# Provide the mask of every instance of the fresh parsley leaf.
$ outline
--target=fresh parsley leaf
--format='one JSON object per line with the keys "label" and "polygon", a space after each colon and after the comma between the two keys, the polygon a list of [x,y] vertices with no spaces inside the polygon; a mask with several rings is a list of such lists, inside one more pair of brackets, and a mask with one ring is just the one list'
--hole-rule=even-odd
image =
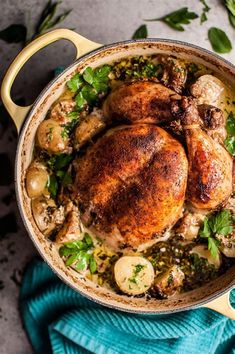
{"label": "fresh parsley leaf", "polygon": [[90,257],[89,266],[90,270],[92,274],[96,272],[97,268],[97,264],[95,260],[94,256],[92,256]]}
{"label": "fresh parsley leaf", "polygon": [[218,28],[214,27],[213,27],[209,29],[208,33],[208,37],[212,47],[215,52],[223,54],[225,53],[229,53],[232,49],[232,45],[230,40],[224,31]]}
{"label": "fresh parsley leaf", "polygon": [[20,24],[13,24],[9,26],[1,31],[0,32],[0,39],[8,43],[14,43],[25,42],[26,38],[27,30],[25,26]]}
{"label": "fresh parsley leaf", "polygon": [[210,10],[210,7],[208,5],[205,0],[200,0],[200,2],[204,5],[202,15],[201,13],[200,20],[200,24],[203,24],[206,20],[207,22],[207,16],[206,12],[207,14]]}
{"label": "fresh parsley leaf", "polygon": [[184,27],[181,25],[185,25],[190,23],[190,21],[195,19],[199,17],[198,16],[195,12],[190,12],[187,7],[184,7],[180,9],[169,14],[161,18],[149,19],[145,21],[162,21],[164,22],[172,28],[179,31],[184,31]]}
{"label": "fresh parsley leaf", "polygon": [[228,134],[228,135],[224,142],[227,149],[234,157],[235,155],[235,116],[232,111],[228,115],[226,122],[226,130]]}
{"label": "fresh parsley leaf", "polygon": [[224,142],[227,150],[228,150],[231,155],[235,156],[235,136],[228,136],[225,140]]}
{"label": "fresh parsley leaf", "polygon": [[210,237],[211,233],[211,230],[209,225],[209,221],[207,217],[204,220],[203,227],[199,232],[200,237],[206,238]]}
{"label": "fresh parsley leaf", "polygon": [[65,172],[62,180],[62,185],[65,187],[72,183],[72,178],[71,173],[67,172]]}
{"label": "fresh parsley leaf", "polygon": [[235,0],[226,0],[225,3],[225,5],[228,10],[231,14],[233,16],[235,16]]}
{"label": "fresh parsley leaf", "polygon": [[210,252],[213,258],[217,258],[219,255],[218,246],[219,248],[220,243],[219,241],[213,238],[209,237],[208,240],[208,249]]}
{"label": "fresh parsley leaf", "polygon": [[214,258],[218,256],[218,247],[221,243],[215,238],[217,234],[218,235],[226,235],[230,234],[233,230],[233,222],[232,213],[228,210],[225,209],[220,212],[216,214],[213,214],[209,216],[204,219],[204,222],[199,232],[200,237],[205,238],[207,238],[208,242],[208,249],[210,250],[211,254]]}
{"label": "fresh parsley leaf", "polygon": [[214,234],[225,235],[227,235],[233,231],[232,221],[231,212],[228,210],[225,209],[210,218],[209,220],[209,224],[211,229]]}
{"label": "fresh parsley leaf", "polygon": [[235,15],[234,17],[231,13],[227,14],[229,15],[229,20],[231,25],[235,28]]}
{"label": "fresh parsley leaf", "polygon": [[74,75],[67,83],[67,85],[71,92],[75,92],[74,93],[79,90],[82,85],[83,85],[83,81],[82,76],[78,73]]}
{"label": "fresh parsley leaf", "polygon": [[132,39],[143,39],[148,37],[148,32],[147,27],[144,23],[144,25],[142,25],[139,27],[138,28],[134,33],[132,37]]}
{"label": "fresh parsley leaf", "polygon": [[97,93],[96,91],[91,85],[87,84],[81,89],[82,98],[83,97],[88,104],[92,105],[96,103],[97,101]]}
{"label": "fresh parsley leaf", "polygon": [[234,112],[230,112],[228,115],[226,122],[226,129],[228,134],[233,135],[235,136],[235,114],[232,113]]}
{"label": "fresh parsley leaf", "polygon": [[37,26],[36,35],[41,34],[54,27],[58,24],[60,23],[70,14],[71,10],[69,10],[60,15],[56,17],[55,17],[59,4],[60,6],[61,1],[55,2],[53,4],[51,0],[50,0],[43,11]]}
{"label": "fresh parsley leaf", "polygon": [[94,247],[92,238],[91,237],[88,233],[85,233],[83,239],[83,240],[74,241],[65,243],[59,250],[59,253],[61,257],[65,257],[65,264],[66,266],[70,266],[74,264],[77,270],[84,270],[88,268],[89,266],[90,271],[92,274],[96,272],[97,266],[95,259],[92,253],[91,254],[91,249]]}
{"label": "fresh parsley leaf", "polygon": [[106,64],[101,67],[96,69],[95,72],[95,78],[99,80],[107,82],[109,80],[108,76],[111,71],[111,66]]}
{"label": "fresh parsley leaf", "polygon": [[58,190],[58,185],[56,177],[54,175],[50,175],[49,177],[47,186],[49,191],[53,198],[56,198]]}
{"label": "fresh parsley leaf", "polygon": [[67,117],[71,118],[71,120],[77,119],[79,116],[79,112],[77,111],[73,111],[69,113],[68,112]]}
{"label": "fresh parsley leaf", "polygon": [[80,92],[76,95],[75,100],[78,110],[79,108],[80,110],[83,109],[87,102],[85,98],[83,96],[82,92]]}
{"label": "fresh parsley leaf", "polygon": [[59,170],[65,167],[67,167],[72,160],[73,158],[72,156],[64,153],[58,155],[56,155],[54,163],[54,168],[55,170]]}
{"label": "fresh parsley leaf", "polygon": [[92,85],[94,78],[95,74],[92,68],[91,67],[87,67],[83,73],[83,79],[88,83],[91,85]]}
{"label": "fresh parsley leaf", "polygon": [[84,240],[88,246],[93,246],[93,241],[91,237],[88,233],[85,233],[84,238]]}

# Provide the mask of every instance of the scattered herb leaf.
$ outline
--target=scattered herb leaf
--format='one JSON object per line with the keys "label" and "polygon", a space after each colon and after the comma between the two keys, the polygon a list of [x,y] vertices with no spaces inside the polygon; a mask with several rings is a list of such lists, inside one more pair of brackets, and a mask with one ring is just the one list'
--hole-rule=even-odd
{"label": "scattered herb leaf", "polygon": [[200,0],[200,2],[204,5],[202,13],[200,17],[200,24],[203,24],[206,20],[207,22],[207,14],[210,10],[210,8],[206,2],[205,0]]}
{"label": "scattered herb leaf", "polygon": [[162,21],[172,28],[179,31],[184,31],[184,27],[182,25],[190,24],[190,21],[195,19],[199,17],[198,16],[195,12],[190,12],[187,7],[184,7],[167,15],[163,17],[159,18],[152,19],[148,19],[145,21]]}
{"label": "scattered herb leaf", "polygon": [[27,31],[26,27],[24,25],[18,24],[13,24],[9,26],[1,31],[0,32],[0,39],[1,39],[8,43],[14,43],[25,42]]}
{"label": "scattered herb leaf", "polygon": [[213,27],[209,29],[208,33],[208,37],[214,51],[221,54],[228,53],[232,50],[232,45],[230,40],[224,31],[218,28],[214,27]]}
{"label": "scattered herb leaf", "polygon": [[228,115],[226,123],[226,128],[228,135],[224,142],[227,149],[234,157],[235,155],[235,115],[231,111]]}
{"label": "scattered herb leaf", "polygon": [[67,85],[71,92],[75,92],[82,86],[83,82],[82,76],[78,73],[74,75],[67,83]]}
{"label": "scattered herb leaf", "polygon": [[132,37],[132,39],[143,39],[148,37],[148,32],[147,27],[144,23],[144,25],[141,25],[134,33]]}
{"label": "scattered herb leaf", "polygon": [[58,183],[56,177],[53,175],[49,176],[49,177],[47,186],[49,191],[53,198],[56,198],[58,189]]}
{"label": "scattered herb leaf", "polygon": [[88,268],[92,274],[96,272],[97,268],[96,260],[95,259],[92,253],[92,248],[94,247],[92,238],[91,237],[88,233],[85,233],[83,239],[78,241],[68,242],[63,245],[59,250],[59,253],[61,257],[65,257],[65,265],[68,266],[74,265],[75,266],[77,270],[84,270]]}
{"label": "scattered herb leaf", "polygon": [[231,212],[225,209],[218,213],[214,214],[213,214],[205,218],[204,222],[199,232],[200,237],[203,238],[207,238],[208,244],[208,248],[211,253],[212,257],[217,258],[219,253],[218,252],[218,248],[220,244],[219,240],[216,239],[216,235],[226,235],[230,234],[233,230],[233,221]]}

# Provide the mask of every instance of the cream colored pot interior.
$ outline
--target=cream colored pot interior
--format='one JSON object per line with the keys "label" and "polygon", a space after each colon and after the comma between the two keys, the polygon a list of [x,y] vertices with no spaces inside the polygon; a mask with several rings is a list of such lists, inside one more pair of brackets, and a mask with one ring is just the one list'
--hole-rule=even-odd
{"label": "cream colored pot interior", "polygon": [[134,298],[126,296],[121,296],[96,285],[70,269],[67,269],[59,256],[53,244],[46,239],[39,231],[32,216],[30,202],[25,190],[25,172],[32,158],[35,134],[38,126],[45,116],[52,103],[58,98],[64,90],[66,81],[76,72],[82,70],[87,66],[96,67],[130,55],[137,55],[162,53],[184,58],[194,62],[203,64],[212,69],[221,77],[235,86],[235,69],[231,67],[228,63],[199,49],[175,42],[156,40],[143,41],[134,42],[132,41],[104,47],[92,52],[76,62],[46,88],[39,97],[30,112],[26,122],[21,132],[18,148],[16,163],[16,185],[18,202],[21,210],[21,214],[28,232],[40,253],[43,257],[62,280],[84,295],[107,306],[117,308],[121,310],[142,313],[167,313],[197,306],[202,305],[224,293],[235,284],[235,269],[231,269],[224,275],[212,282],[196,290],[173,297],[166,300],[160,300],[152,299],[147,301],[145,298]]}

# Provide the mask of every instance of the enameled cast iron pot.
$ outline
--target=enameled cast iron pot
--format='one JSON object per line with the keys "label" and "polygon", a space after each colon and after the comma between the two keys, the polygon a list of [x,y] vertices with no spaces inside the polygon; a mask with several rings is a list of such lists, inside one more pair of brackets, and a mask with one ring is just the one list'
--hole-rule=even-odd
{"label": "enameled cast iron pot", "polygon": [[[126,296],[121,296],[103,288],[97,286],[74,271],[67,269],[54,246],[39,231],[34,221],[31,210],[30,202],[25,189],[25,173],[32,157],[35,134],[38,126],[45,116],[52,103],[60,96],[65,88],[65,84],[77,70],[84,70],[86,66],[96,67],[113,61],[129,55],[137,55],[159,53],[180,57],[194,62],[203,64],[212,69],[235,87],[235,66],[218,56],[206,50],[190,44],[171,40],[157,39],[133,40],[103,46],[93,42],[68,29],[57,29],[39,37],[22,50],[10,66],[2,83],[1,94],[3,102],[14,121],[20,134],[16,156],[15,171],[15,184],[18,206],[27,231],[38,250],[44,259],[54,271],[64,282],[83,295],[103,305],[124,311],[142,314],[167,314],[175,312],[204,306],[217,311],[235,320],[235,312],[229,304],[229,291],[235,286],[235,267],[228,270],[226,274],[197,289],[166,300],[147,300],[143,298],[133,298]],[[28,59],[39,50],[51,43],[61,39],[66,39],[72,42],[77,50],[77,60],[47,86],[41,93],[32,106],[24,107],[17,106],[11,99],[10,94],[11,88],[15,78],[19,71]]]}

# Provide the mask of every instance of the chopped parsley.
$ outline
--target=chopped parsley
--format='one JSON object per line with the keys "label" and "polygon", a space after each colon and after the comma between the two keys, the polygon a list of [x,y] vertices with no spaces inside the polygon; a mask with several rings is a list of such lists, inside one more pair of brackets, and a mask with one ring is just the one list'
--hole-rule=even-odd
{"label": "chopped parsley", "polygon": [[137,277],[140,272],[147,266],[145,265],[138,264],[134,267],[136,268],[133,270],[132,278],[131,276],[128,280],[129,280],[129,282],[136,284],[137,284]]}
{"label": "chopped parsley", "polygon": [[208,242],[208,248],[212,256],[212,257],[217,258],[219,254],[218,249],[220,245],[220,240],[216,239],[216,235],[226,235],[230,234],[233,230],[233,224],[232,215],[231,211],[225,209],[220,212],[215,214],[213,214],[205,218],[204,222],[199,232],[200,237],[202,238],[206,238]]}
{"label": "chopped parsley", "polygon": [[60,256],[65,258],[65,265],[68,266],[74,265],[77,270],[84,270],[89,269],[92,274],[96,272],[97,268],[97,265],[92,251],[94,247],[92,238],[91,237],[88,233],[85,233],[83,239],[78,241],[68,242],[64,244],[64,245],[60,247],[59,252]]}
{"label": "chopped parsley", "polygon": [[228,115],[226,123],[226,128],[228,135],[224,142],[227,149],[234,157],[235,155],[235,114],[232,112],[231,111]]}

